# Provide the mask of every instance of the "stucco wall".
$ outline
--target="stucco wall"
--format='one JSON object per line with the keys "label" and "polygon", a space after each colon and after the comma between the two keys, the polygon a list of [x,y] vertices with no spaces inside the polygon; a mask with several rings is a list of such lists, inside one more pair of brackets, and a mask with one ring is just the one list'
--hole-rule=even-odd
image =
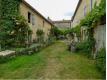
{"label": "stucco wall", "polygon": [[[48,38],[48,33],[49,33],[49,31],[51,29],[52,25],[40,16],[40,15],[37,14],[35,11],[34,11],[27,6],[23,3],[20,4],[20,13],[21,13],[21,15],[23,15],[28,22],[28,12],[30,12],[34,16],[35,21],[33,26],[30,22],[29,25],[32,31],[33,31],[33,34],[32,34],[32,40],[34,40],[37,39],[36,33],[37,29],[42,29],[45,32],[45,39],[47,39]],[[43,24],[44,23],[44,24]],[[43,25],[44,25],[44,26]]]}
{"label": "stucco wall", "polygon": [[97,51],[101,50],[99,49],[102,48],[106,47],[106,23],[105,25],[101,25],[97,26],[94,30],[94,37],[96,41],[96,46],[95,44],[96,51]]}

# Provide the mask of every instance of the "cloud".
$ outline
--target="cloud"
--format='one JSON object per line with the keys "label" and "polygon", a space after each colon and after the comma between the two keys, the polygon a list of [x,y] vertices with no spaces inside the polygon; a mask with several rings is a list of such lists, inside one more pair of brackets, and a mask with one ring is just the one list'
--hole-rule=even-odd
{"label": "cloud", "polygon": [[74,11],[75,11],[76,6],[79,0],[25,0],[29,3],[37,10],[44,16],[47,18],[48,16],[53,20],[58,20],[67,19],[71,19],[72,16]]}

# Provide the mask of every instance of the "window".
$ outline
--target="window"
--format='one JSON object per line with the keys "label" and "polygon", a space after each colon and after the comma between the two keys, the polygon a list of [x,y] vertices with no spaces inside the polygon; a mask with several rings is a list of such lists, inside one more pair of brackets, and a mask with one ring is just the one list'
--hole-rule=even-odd
{"label": "window", "polygon": [[43,28],[45,24],[45,21],[43,21]]}
{"label": "window", "polygon": [[86,4],[84,7],[84,16],[86,16]]}
{"label": "window", "polygon": [[32,15],[32,25],[35,25],[35,17],[36,16]]}
{"label": "window", "polygon": [[31,14],[32,13],[28,12],[28,23],[31,23]]}
{"label": "window", "polygon": [[35,25],[35,16],[29,12],[28,13],[28,23],[32,23],[30,24]]}
{"label": "window", "polygon": [[91,11],[93,7],[93,3],[92,0],[90,0],[90,9]]}

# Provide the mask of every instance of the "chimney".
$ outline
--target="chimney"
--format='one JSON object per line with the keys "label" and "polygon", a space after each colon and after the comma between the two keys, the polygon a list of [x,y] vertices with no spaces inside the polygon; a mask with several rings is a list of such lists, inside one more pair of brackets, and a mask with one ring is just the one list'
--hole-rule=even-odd
{"label": "chimney", "polygon": [[49,18],[51,17],[46,18],[50,21],[53,21]]}

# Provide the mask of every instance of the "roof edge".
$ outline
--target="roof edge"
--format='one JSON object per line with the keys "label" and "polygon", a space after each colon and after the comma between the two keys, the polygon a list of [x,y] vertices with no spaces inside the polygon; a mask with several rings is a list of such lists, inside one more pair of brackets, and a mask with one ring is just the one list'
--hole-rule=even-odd
{"label": "roof edge", "polygon": [[53,26],[55,25],[47,19],[40,13],[28,3],[24,0],[20,1],[26,5],[26,6],[30,8],[39,15],[44,19],[50,24]]}
{"label": "roof edge", "polygon": [[71,19],[71,21],[73,21],[77,11],[82,1],[83,0],[79,0],[78,4],[77,5],[76,9]]}
{"label": "roof edge", "polygon": [[54,23],[71,23],[71,20],[63,20],[61,21],[51,21]]}

